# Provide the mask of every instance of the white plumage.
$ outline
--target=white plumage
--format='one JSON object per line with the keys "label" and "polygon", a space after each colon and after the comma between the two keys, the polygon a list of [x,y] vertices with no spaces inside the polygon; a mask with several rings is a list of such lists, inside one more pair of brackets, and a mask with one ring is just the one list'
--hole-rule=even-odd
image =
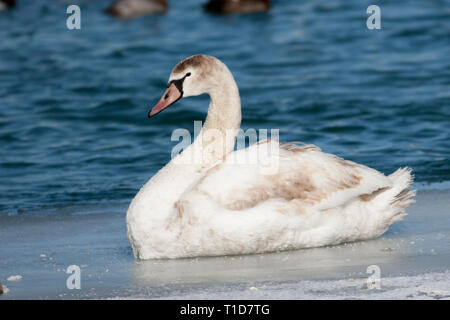
{"label": "white plumage", "polygon": [[[234,141],[240,122],[240,100],[236,85],[227,67],[215,58],[197,54],[180,62],[171,73],[170,81],[179,79],[189,74],[182,83],[183,96],[207,93],[211,96],[211,105],[202,131],[193,144],[157,173],[140,191],[131,204],[127,214],[128,235],[136,257],[141,259],[191,257],[196,256],[258,253],[329,245],[377,237],[386,231],[392,223],[398,221],[405,215],[404,211],[413,201],[414,191],[409,191],[413,179],[408,168],[400,169],[388,176],[370,168],[323,152],[316,146],[291,143],[281,144],[275,139],[263,141],[241,150],[233,151]],[[205,133],[213,129],[220,133],[212,137]],[[176,94],[174,88],[170,87],[166,93]],[[165,93],[159,104],[164,103],[164,97],[173,104]]]}

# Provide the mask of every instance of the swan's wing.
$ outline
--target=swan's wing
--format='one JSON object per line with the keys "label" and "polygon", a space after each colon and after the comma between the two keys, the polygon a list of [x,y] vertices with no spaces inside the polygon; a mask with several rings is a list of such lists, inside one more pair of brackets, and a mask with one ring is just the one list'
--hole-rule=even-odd
{"label": "swan's wing", "polygon": [[246,210],[275,199],[285,202],[294,201],[299,208],[312,207],[319,210],[324,210],[342,205],[359,197],[363,200],[374,192],[384,188],[391,187],[392,183],[389,178],[375,170],[321,151],[318,147],[311,145],[298,145],[294,143],[280,144],[275,140],[265,140],[246,149],[235,151],[228,155],[224,161],[208,170],[205,174],[192,188],[189,192],[200,193],[225,209],[232,210]]}

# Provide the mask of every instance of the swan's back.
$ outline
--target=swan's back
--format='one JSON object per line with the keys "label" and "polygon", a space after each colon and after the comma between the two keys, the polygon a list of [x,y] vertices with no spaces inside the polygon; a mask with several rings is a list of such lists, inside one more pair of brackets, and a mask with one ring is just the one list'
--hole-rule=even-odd
{"label": "swan's back", "polygon": [[[362,239],[374,238],[386,231],[390,224],[401,219],[404,215],[404,210],[412,201],[413,192],[408,190],[412,181],[409,169],[401,169],[390,176],[386,176],[375,170],[320,151],[317,147],[311,145],[301,146],[293,144],[282,144],[277,152],[269,151],[265,157],[261,157],[261,145],[272,146],[269,150],[276,150],[276,141],[266,141],[250,148],[231,153],[224,161],[208,170],[175,204],[174,212],[168,228],[180,225],[178,239],[183,247],[174,248],[172,253],[176,258],[178,250],[184,256],[238,254],[253,253],[327,245]],[[252,155],[258,152],[261,165],[236,163],[236,158],[245,153]],[[278,163],[278,172],[267,172],[267,163]]]}

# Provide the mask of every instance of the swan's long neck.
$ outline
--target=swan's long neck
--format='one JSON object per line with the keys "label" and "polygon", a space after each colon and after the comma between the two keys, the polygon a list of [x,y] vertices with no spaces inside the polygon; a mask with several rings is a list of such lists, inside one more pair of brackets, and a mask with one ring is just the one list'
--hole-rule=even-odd
{"label": "swan's long neck", "polygon": [[[136,235],[147,234],[149,229],[154,231],[153,236],[156,242],[161,238],[166,239],[176,235],[167,232],[164,228],[174,212],[174,205],[196,180],[200,178],[206,170],[219,161],[227,154],[234,149],[235,139],[240,127],[241,117],[241,108],[238,88],[230,71],[223,65],[218,65],[214,79],[215,84],[211,85],[207,93],[210,95],[210,104],[204,126],[193,143],[161,170],[142,188],[131,204],[127,214],[128,233],[132,240],[131,243],[139,243],[132,239]],[[146,248],[132,248],[135,253]],[[156,233],[159,230],[163,230],[160,238]]]}
{"label": "swan's long neck", "polygon": [[217,79],[220,85],[212,87],[209,92],[210,98],[210,103],[207,116],[203,127],[200,133],[190,147],[180,156],[194,157],[194,163],[204,168],[212,165],[216,162],[222,160],[224,156],[234,149],[235,141],[241,122],[241,106],[238,88],[234,79],[230,71],[226,67],[219,75],[220,79]]}

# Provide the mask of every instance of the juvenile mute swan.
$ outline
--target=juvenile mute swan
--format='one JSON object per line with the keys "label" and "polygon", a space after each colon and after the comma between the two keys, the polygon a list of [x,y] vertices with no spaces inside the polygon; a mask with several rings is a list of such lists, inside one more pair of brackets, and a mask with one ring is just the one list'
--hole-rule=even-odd
{"label": "juvenile mute swan", "polygon": [[[231,73],[224,63],[213,57],[204,55],[194,55],[179,62],[171,72],[167,88],[162,97],[148,114],[152,117],[182,98],[207,93],[210,97],[210,106],[203,128],[193,143],[171,161],[146,183],[133,200],[127,212],[127,226],[128,236],[135,256],[140,259],[189,257],[213,255],[247,254],[330,245],[378,237],[394,222],[401,220],[407,207],[412,203],[415,192],[409,190],[413,179],[408,168],[400,169],[388,176],[368,167],[323,152],[314,145],[281,144],[275,139],[264,140],[244,149],[233,151],[236,136],[240,127],[241,109],[239,91]],[[257,156],[259,162],[247,163],[237,162],[236,158],[244,154]],[[267,163],[276,165],[274,170],[265,170]]]}

